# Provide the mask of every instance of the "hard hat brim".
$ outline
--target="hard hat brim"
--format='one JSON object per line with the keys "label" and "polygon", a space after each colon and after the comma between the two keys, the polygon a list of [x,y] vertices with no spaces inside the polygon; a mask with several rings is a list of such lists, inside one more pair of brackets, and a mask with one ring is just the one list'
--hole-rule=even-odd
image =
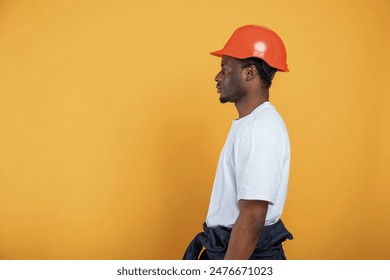
{"label": "hard hat brim", "polygon": [[225,56],[223,55],[230,56],[235,58],[242,59],[248,58],[251,57],[243,54],[240,54],[236,52],[230,51],[225,50],[225,49],[214,51],[209,53],[214,56],[220,57]]}
{"label": "hard hat brim", "polygon": [[[232,57],[239,59],[245,59],[251,57],[256,57],[255,55],[251,56],[239,54],[235,52],[227,51],[223,49],[221,50],[214,51],[209,53],[212,55],[218,57],[223,57],[224,55]],[[271,66],[277,69],[282,72],[289,72],[287,65],[284,67],[277,67]]]}
{"label": "hard hat brim", "polygon": [[219,51],[214,51],[209,53],[214,56],[221,57],[224,55],[222,51],[223,50],[217,50]]}

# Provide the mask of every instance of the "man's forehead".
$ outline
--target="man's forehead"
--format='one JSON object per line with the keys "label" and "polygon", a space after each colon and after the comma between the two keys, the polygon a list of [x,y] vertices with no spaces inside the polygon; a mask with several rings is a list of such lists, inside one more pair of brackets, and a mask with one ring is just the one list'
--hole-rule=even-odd
{"label": "man's forehead", "polygon": [[224,55],[223,57],[222,55],[221,64],[222,65],[232,65],[236,63],[237,63],[237,59],[234,58],[229,56]]}

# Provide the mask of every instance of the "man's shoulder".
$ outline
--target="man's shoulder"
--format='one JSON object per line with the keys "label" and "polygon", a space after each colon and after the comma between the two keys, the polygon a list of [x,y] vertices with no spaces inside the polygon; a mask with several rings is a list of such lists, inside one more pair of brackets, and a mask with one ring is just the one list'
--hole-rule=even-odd
{"label": "man's shoulder", "polygon": [[237,133],[238,138],[254,138],[261,137],[259,138],[268,137],[275,137],[279,138],[286,133],[286,128],[284,122],[282,118],[273,105],[267,107],[260,111],[255,112],[240,128],[238,135]]}
{"label": "man's shoulder", "polygon": [[270,105],[261,110],[257,111],[256,110],[249,120],[248,121],[246,125],[248,127],[253,129],[271,128],[275,126],[277,126],[284,123],[282,118],[278,111],[276,110],[274,106]]}

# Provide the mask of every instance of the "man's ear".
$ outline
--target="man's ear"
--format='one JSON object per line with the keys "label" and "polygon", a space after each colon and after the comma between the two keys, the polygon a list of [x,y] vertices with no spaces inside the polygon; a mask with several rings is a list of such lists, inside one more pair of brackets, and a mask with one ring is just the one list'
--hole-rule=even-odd
{"label": "man's ear", "polygon": [[257,70],[255,66],[254,65],[250,65],[252,66],[246,68],[246,73],[245,71],[246,77],[246,81],[249,81],[253,79],[257,76],[258,76]]}

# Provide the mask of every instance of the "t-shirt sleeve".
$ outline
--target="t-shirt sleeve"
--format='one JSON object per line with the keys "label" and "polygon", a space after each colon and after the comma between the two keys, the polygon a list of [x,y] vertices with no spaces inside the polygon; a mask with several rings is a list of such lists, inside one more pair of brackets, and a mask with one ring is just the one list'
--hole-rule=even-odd
{"label": "t-shirt sleeve", "polygon": [[234,159],[236,174],[237,196],[237,200],[243,199],[248,200],[262,200],[267,201],[273,204],[275,200],[282,175],[283,158],[281,150],[280,139],[281,135],[278,132],[277,128],[272,126],[272,124],[256,123],[245,129],[237,136],[234,148]]}

